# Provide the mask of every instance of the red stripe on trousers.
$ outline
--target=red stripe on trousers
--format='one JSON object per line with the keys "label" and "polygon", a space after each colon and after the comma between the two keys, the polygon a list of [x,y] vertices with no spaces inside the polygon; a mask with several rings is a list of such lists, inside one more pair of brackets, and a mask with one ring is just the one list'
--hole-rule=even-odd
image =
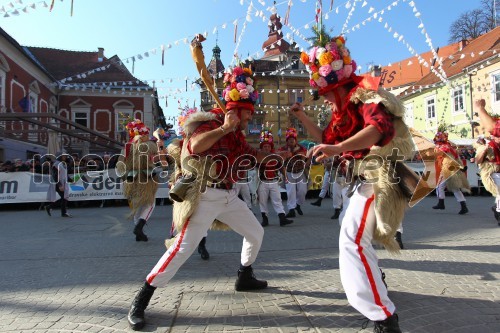
{"label": "red stripe on trousers", "polygon": [[356,238],[355,242],[358,248],[358,252],[363,265],[370,283],[375,302],[376,306],[377,305],[383,310],[387,317],[392,315],[382,303],[376,285],[371,269],[363,252],[363,247],[361,246],[361,242],[362,236],[366,226],[366,221],[370,205],[371,205],[374,199],[374,195],[372,195],[367,201],[364,208],[362,217]]}
{"label": "red stripe on trousers", "polygon": [[149,212],[147,213],[145,221],[146,219],[146,222],[149,218],[153,210],[154,206],[152,205],[150,208]]}
{"label": "red stripe on trousers", "polygon": [[189,218],[185,223],[181,232],[181,233],[178,238],[174,249],[167,259],[156,273],[150,276],[147,280],[147,281],[150,285],[154,279],[157,275],[165,270],[168,265],[173,259],[179,250],[183,239],[185,234],[185,232],[190,221]]}

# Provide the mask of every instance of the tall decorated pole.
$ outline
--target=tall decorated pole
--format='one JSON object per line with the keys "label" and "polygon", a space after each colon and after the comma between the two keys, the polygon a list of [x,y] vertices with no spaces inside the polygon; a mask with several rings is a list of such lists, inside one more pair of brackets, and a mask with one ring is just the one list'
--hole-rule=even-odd
{"label": "tall decorated pole", "polygon": [[218,94],[214,86],[214,81],[211,76],[206,66],[203,52],[201,43],[206,40],[204,36],[200,34],[197,34],[190,44],[191,54],[201,79],[212,96],[216,102],[220,109],[222,109],[224,113],[228,113],[224,104],[219,98]]}

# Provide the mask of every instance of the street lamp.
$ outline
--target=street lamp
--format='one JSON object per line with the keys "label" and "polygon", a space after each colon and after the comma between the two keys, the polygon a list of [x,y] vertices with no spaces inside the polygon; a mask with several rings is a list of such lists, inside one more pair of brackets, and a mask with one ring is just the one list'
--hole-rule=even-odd
{"label": "street lamp", "polygon": [[470,114],[470,120],[472,136],[472,139],[474,139],[474,128],[477,123],[476,124],[473,120],[474,115],[473,108],[474,103],[473,98],[472,78],[473,76],[477,75],[477,69],[474,70],[469,72],[467,68],[467,72],[466,72],[469,77],[469,82],[470,102],[471,107]]}

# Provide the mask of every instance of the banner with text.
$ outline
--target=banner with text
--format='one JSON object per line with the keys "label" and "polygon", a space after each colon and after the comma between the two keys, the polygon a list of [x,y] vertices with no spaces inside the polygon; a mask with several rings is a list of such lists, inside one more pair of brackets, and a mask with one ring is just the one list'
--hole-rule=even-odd
{"label": "banner with text", "polygon": [[[99,171],[70,175],[73,180],[69,185],[70,188],[69,201],[92,200],[119,199],[124,199],[123,190],[123,182],[122,178],[118,177],[115,169]],[[35,202],[45,202],[49,185],[49,175],[36,174],[28,172],[16,172],[10,173],[0,172],[0,204],[12,203]],[[160,171],[158,175],[158,181],[159,185],[156,198],[167,198],[169,191],[168,186],[169,172]]]}

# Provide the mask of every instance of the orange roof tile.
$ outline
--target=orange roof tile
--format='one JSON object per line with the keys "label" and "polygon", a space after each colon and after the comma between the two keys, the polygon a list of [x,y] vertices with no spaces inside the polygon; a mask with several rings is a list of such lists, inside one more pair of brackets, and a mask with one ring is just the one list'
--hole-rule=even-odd
{"label": "orange roof tile", "polygon": [[[480,36],[477,38],[470,41],[462,50],[455,53],[447,58],[443,62],[443,68],[448,78],[449,78],[461,73],[464,69],[486,60],[497,55],[493,53],[493,50],[500,49],[500,27],[497,27],[489,32]],[[424,86],[434,84],[441,80],[432,73],[427,75],[413,85],[418,86]],[[495,51],[496,54],[499,51]],[[474,54],[473,57],[470,55]]]}
{"label": "orange roof tile", "polygon": [[[381,86],[385,88],[392,88],[410,85],[415,82],[418,81],[431,72],[429,68],[419,63],[417,56],[415,56],[393,63],[389,66],[383,66],[381,69]],[[460,47],[461,42],[443,46],[437,50],[438,57],[445,59],[450,55],[458,51]],[[434,57],[432,51],[430,51],[420,54],[420,57],[427,61],[430,65],[434,62]],[[436,68],[437,66],[437,60],[436,62]]]}

